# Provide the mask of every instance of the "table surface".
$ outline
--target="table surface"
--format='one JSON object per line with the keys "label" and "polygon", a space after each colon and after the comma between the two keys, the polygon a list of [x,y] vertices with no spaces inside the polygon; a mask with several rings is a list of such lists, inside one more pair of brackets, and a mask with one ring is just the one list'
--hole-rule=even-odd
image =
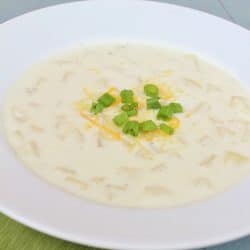
{"label": "table surface", "polygon": [[[94,248],[85,247],[59,240],[37,232],[13,221],[0,213],[0,250],[94,250]],[[160,0],[158,1],[163,2],[185,6],[204,11],[221,17],[238,24],[250,30],[250,0]],[[47,6],[58,4],[61,3],[72,2],[75,0],[0,0],[0,24],[5,21],[11,18],[30,11]],[[240,240],[210,248],[202,249],[203,250],[250,250],[250,237],[245,238]]]}

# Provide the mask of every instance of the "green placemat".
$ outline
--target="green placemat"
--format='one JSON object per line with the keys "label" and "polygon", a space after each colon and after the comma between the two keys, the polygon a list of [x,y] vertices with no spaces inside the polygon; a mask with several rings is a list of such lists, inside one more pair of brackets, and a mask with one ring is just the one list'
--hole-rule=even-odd
{"label": "green placemat", "polygon": [[97,248],[93,248],[84,246],[82,246],[61,240],[51,237],[33,230],[14,221],[0,213],[0,250],[97,250]]}

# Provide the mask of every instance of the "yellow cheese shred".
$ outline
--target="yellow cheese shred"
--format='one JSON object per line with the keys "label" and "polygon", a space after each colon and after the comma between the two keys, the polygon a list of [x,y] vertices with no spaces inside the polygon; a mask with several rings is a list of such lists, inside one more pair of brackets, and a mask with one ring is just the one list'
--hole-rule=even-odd
{"label": "yellow cheese shred", "polygon": [[108,127],[107,127],[104,125],[100,123],[99,122],[99,121],[91,117],[83,111],[81,110],[80,112],[81,116],[87,120],[95,126],[99,128],[101,130],[105,132],[111,136],[112,136],[113,139],[120,140],[122,139],[120,134]]}
{"label": "yellow cheese shred", "polygon": [[75,102],[75,106],[78,111],[82,110],[87,108],[88,106],[84,101],[80,100],[80,101]]}
{"label": "yellow cheese shred", "polygon": [[107,92],[112,95],[118,95],[119,91],[116,87],[110,87]]}
{"label": "yellow cheese shred", "polygon": [[172,96],[174,96],[172,91],[168,88],[162,86],[160,89],[160,96],[164,99],[168,100],[172,98],[174,97]]}
{"label": "yellow cheese shred", "polygon": [[174,117],[169,121],[168,125],[173,128],[175,129],[179,127],[180,126],[180,122],[178,118]]}

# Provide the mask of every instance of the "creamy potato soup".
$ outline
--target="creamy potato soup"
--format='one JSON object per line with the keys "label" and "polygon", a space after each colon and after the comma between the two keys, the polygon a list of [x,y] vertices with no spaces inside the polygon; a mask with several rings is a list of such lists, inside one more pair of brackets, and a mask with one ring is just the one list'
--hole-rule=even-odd
{"label": "creamy potato soup", "polygon": [[4,125],[9,143],[20,160],[30,169],[45,180],[75,195],[99,202],[113,205],[133,207],[150,207],[177,206],[209,197],[237,183],[250,173],[250,94],[230,74],[192,54],[177,50],[136,44],[112,44],[80,48],[31,67],[18,81],[7,95],[4,110]]}

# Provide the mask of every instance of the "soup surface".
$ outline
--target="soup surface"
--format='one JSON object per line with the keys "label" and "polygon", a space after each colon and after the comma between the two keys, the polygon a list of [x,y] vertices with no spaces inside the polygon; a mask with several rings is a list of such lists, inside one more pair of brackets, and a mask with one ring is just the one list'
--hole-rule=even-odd
{"label": "soup surface", "polygon": [[[75,195],[108,204],[133,207],[150,207],[175,206],[206,198],[224,190],[246,177],[250,172],[250,94],[230,74],[192,54],[172,49],[154,47],[138,44],[111,44],[81,48],[53,58],[30,68],[11,89],[6,98],[4,110],[4,125],[8,140],[16,155],[29,169],[49,182]],[[113,118],[121,112],[121,105],[120,91],[124,89],[132,90],[139,107],[137,114],[128,119],[139,121],[152,120],[159,127],[162,122],[157,117],[158,109],[147,109],[147,98],[143,90],[146,84],[152,84],[158,87],[161,105],[166,105],[172,102],[182,104],[183,112],[177,114],[166,122],[174,131],[171,135],[157,129],[151,132],[140,133],[137,137],[127,134],[113,122]],[[104,92],[114,96],[115,102],[97,114],[90,111],[92,105]]]}

